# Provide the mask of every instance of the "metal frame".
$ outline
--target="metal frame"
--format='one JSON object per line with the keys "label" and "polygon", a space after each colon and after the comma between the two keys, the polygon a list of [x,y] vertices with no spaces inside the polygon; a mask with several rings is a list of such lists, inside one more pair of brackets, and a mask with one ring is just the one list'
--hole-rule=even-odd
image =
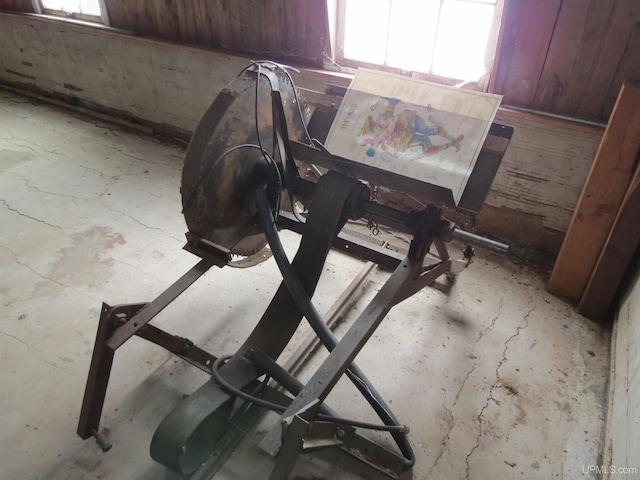
{"label": "metal frame", "polygon": [[[310,147],[291,148],[281,94],[289,87],[281,85],[273,72],[262,73],[272,85],[274,135],[282,161],[279,167],[291,182],[289,193],[310,203],[305,223],[285,213],[280,216],[280,226],[302,233],[301,242],[293,262],[289,264],[278,240],[267,195],[259,184],[253,194],[263,230],[273,250],[284,279],[258,324],[233,356],[219,359],[184,338],[172,335],[150,324],[151,320],[213,266],[224,267],[232,261],[231,251],[189,232],[185,249],[202,259],[151,303],[111,306],[103,304],[77,431],[82,439],[94,436],[103,450],[110,448],[108,441],[98,430],[115,351],[135,335],[159,345],[214,377],[181,403],[161,422],[151,442],[151,457],[183,475],[195,473],[204,463],[210,471],[220,462],[208,462],[207,456],[221,448],[222,443],[231,447],[238,441],[226,435],[230,421],[250,421],[254,416],[244,399],[282,412],[280,420],[262,441],[261,448],[273,455],[280,453],[271,476],[273,480],[286,478],[300,453],[319,448],[338,448],[393,478],[412,463],[413,455],[404,430],[353,360],[392,307],[444,275],[450,276],[471,260],[471,253],[453,267],[445,243],[452,238],[456,226],[441,217],[441,211],[432,204],[419,212],[406,212],[370,201],[368,187],[357,179],[375,180],[377,174],[359,165]],[[395,270],[340,341],[324,331],[325,326],[310,301],[332,245],[357,256]],[[354,429],[344,425],[323,402],[344,372],[351,379],[389,429],[403,456],[359,436]],[[300,365],[300,358],[286,368],[275,363],[297,330],[304,313],[331,353],[304,386],[290,372]],[[341,232],[347,219],[364,218],[413,235],[406,258]],[[313,184],[297,176],[296,161],[325,166],[330,170]],[[465,241],[499,250],[507,247],[466,233]],[[284,394],[274,384],[266,385],[258,381],[266,372],[294,397]],[[212,114],[223,115],[230,102],[214,102]],[[401,189],[408,182],[385,175],[384,180]],[[301,357],[315,348],[310,340],[300,350]],[[362,286],[360,280],[353,283],[354,291]]]}
{"label": "metal frame", "polygon": [[[214,265],[224,267],[229,259],[224,251],[216,251],[206,242],[190,236],[190,241],[184,248],[204,258],[151,303],[111,306],[103,304],[78,427],[78,435],[84,439],[93,436],[104,451],[111,447],[109,442],[98,430],[115,351],[135,335],[157,344],[204,371],[210,374],[217,357],[200,348],[188,339],[172,335],[149,323],[153,318]],[[427,215],[432,219],[417,227],[416,238],[409,255],[404,261],[398,262],[397,254],[389,251],[389,257],[380,263],[384,265],[396,265],[396,271],[329,357],[322,368],[331,370],[330,379],[321,381],[313,379],[301,389],[305,397],[310,391],[318,406],[392,306],[403,300],[449,271],[451,264],[444,242],[433,233],[442,234],[452,228],[448,222],[439,220],[439,212],[432,209]],[[326,444],[322,448],[335,447],[393,477],[399,475],[402,464],[402,457],[370,442],[344,426],[334,425],[330,427],[349,434],[349,442],[341,441],[334,444]],[[317,447],[318,428],[310,409],[305,418],[305,429],[300,426],[287,431],[285,438],[292,437],[283,448],[286,453],[278,459],[272,478],[280,478],[278,472],[292,469],[297,454]],[[300,403],[280,394],[271,385],[267,393],[289,408],[283,418],[299,416]],[[353,242],[347,250],[361,257],[370,257],[379,261],[383,253],[369,245]],[[440,258],[438,262],[424,260],[432,242]],[[303,438],[307,446],[293,454],[291,443],[298,444]],[[256,342],[249,341],[240,351],[251,353]],[[302,348],[302,356],[311,349],[312,342],[310,338]],[[185,466],[177,458],[174,464],[169,466],[179,471]],[[293,229],[300,227],[288,218],[282,222]],[[268,448],[274,455],[280,446],[276,441]],[[361,288],[361,278],[355,280],[351,290]],[[299,358],[286,367],[293,369],[303,360]],[[351,294],[347,293],[346,297],[339,299],[338,304],[344,304]],[[315,249],[315,237],[313,237],[311,249]],[[402,212],[396,212],[396,217],[403,218]],[[267,321],[273,329],[274,319]],[[335,241],[333,235],[329,235],[328,241]],[[277,429],[270,437],[279,436]],[[322,215],[319,223],[324,224],[325,220]],[[324,262],[323,257],[319,263],[320,269]],[[170,446],[175,450],[184,446]],[[366,442],[367,450],[360,449]],[[305,261],[302,268],[308,267]]]}
{"label": "metal frame", "polygon": [[122,305],[113,307],[103,303],[91,362],[82,405],[77,432],[83,440],[93,435],[99,441],[99,425],[115,351],[134,335],[140,336],[157,344],[210,373],[211,369],[210,364],[216,359],[196,347],[189,340],[171,335],[154,326],[147,325],[153,318],[207,271],[213,265],[204,260],[203,259],[151,303]]}

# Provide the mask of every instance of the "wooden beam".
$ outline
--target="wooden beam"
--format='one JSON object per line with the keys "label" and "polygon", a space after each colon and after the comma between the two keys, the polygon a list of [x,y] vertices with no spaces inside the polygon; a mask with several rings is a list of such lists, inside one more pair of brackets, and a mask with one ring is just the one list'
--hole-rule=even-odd
{"label": "wooden beam", "polygon": [[577,301],[581,296],[607,238],[631,180],[640,146],[640,82],[625,82],[622,87],[612,114],[569,227],[548,284],[548,291]]}
{"label": "wooden beam", "polygon": [[587,285],[579,306],[579,313],[593,319],[599,319],[606,315],[635,252],[640,244],[640,166],[637,166],[635,174],[605,245]]}

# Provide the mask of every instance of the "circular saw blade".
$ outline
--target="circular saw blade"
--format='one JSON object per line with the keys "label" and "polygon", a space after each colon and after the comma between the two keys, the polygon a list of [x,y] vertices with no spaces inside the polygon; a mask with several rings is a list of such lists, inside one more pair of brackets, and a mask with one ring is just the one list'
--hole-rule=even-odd
{"label": "circular saw blade", "polygon": [[[223,247],[235,256],[252,257],[264,249],[267,242],[258,221],[251,191],[255,188],[254,171],[258,164],[271,163],[266,175],[271,179],[267,183],[267,193],[274,210],[279,203],[281,171],[268,156],[267,152],[275,157],[278,151],[274,122],[273,101],[280,101],[289,137],[299,141],[309,138],[300,106],[291,77],[283,66],[270,62],[256,62],[241,72],[216,98],[198,124],[186,153],[181,188],[183,211],[188,228],[191,233]],[[268,258],[268,255],[258,255],[253,258]]]}
{"label": "circular saw blade", "polygon": [[[247,257],[260,252],[267,244],[256,217],[251,191],[254,187],[253,172],[257,164],[265,161],[262,151],[255,146],[260,145],[268,152],[273,148],[273,130],[271,126],[271,108],[269,91],[259,91],[258,117],[256,122],[256,74],[245,73],[221,92],[198,124],[188,148],[183,169],[181,190],[184,216],[190,232],[229,250],[233,255]],[[259,90],[266,90],[269,86],[260,81]],[[260,126],[260,140],[256,132],[256,125]]]}

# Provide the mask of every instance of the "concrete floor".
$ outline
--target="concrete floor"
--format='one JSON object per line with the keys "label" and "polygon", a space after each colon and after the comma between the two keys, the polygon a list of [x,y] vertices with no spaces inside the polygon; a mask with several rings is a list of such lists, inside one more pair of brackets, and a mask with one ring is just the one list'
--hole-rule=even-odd
{"label": "concrete floor", "polygon": [[[2,301],[0,399],[3,427],[0,434],[0,479],[182,479],[153,461],[148,454],[149,442],[159,422],[183,398],[207,380],[207,375],[136,337],[117,352],[102,421],[114,446],[104,454],[92,440],[83,441],[74,435],[101,305],[150,301],[198,261],[183,250],[185,225],[180,210],[179,187],[183,147],[36,102],[0,89],[0,289]],[[609,333],[577,314],[572,306],[546,292],[544,272],[510,259],[479,252],[473,264],[461,274],[449,295],[428,288],[394,308],[357,360],[404,423],[408,424],[418,463],[406,478],[423,479],[554,478],[585,479],[588,465],[599,465],[608,369]],[[280,282],[272,259],[252,269],[213,269],[160,315],[155,323],[217,354],[231,353],[250,331]],[[269,416],[250,432],[215,478],[267,478],[272,461],[255,446],[275,417]],[[331,252],[315,301],[323,312],[361,268],[362,262]],[[295,478],[377,478],[332,453],[302,459]],[[372,421],[374,417],[346,381],[339,383],[330,405],[346,416]],[[389,274],[377,271],[362,301],[369,299]],[[284,234],[287,249],[295,250],[297,236]]]}

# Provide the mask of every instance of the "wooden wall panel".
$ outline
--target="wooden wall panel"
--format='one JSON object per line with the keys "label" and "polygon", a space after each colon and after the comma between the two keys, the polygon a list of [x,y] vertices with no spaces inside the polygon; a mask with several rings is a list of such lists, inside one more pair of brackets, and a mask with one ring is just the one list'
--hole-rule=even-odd
{"label": "wooden wall panel", "polygon": [[301,1],[279,0],[138,0],[132,3],[121,0],[105,0],[112,27],[130,30],[145,35],[208,47],[246,53],[258,58],[270,58],[287,60],[322,67],[324,51],[329,49],[326,3],[322,0],[305,0]]}
{"label": "wooden wall panel", "polygon": [[[623,80],[640,78],[640,0],[505,0],[502,33],[492,87],[494,92],[504,95],[503,104],[530,108],[534,110],[603,121],[608,119]],[[240,53],[256,59],[267,58],[309,66],[323,67],[326,53],[330,51],[326,0],[105,0],[111,26],[147,36]],[[31,0],[0,0],[0,9],[33,12]]]}
{"label": "wooden wall panel", "polygon": [[640,77],[640,0],[506,0],[505,26],[496,74],[495,93],[504,94],[503,104],[527,107],[536,110],[606,122],[611,113],[618,92],[624,80]]}
{"label": "wooden wall panel", "polygon": [[501,109],[497,114],[495,121],[514,128],[514,134],[493,184],[488,204],[498,207],[506,207],[538,214],[543,218],[543,226],[560,233],[566,231],[602,136],[602,129],[544,117]]}
{"label": "wooden wall panel", "polygon": [[[611,111],[605,112],[603,108],[608,94],[611,89],[619,90],[623,79],[616,85],[612,85],[618,65],[625,54],[629,38],[640,18],[640,2],[636,0],[617,0],[613,1],[589,0],[564,0],[560,11],[542,75],[538,84],[533,104],[538,109],[551,112],[565,113],[587,118],[606,119]],[[640,61],[636,50],[636,60]]]}
{"label": "wooden wall panel", "polygon": [[[155,18],[157,26],[157,31],[159,36],[169,35],[167,38],[174,40],[179,40],[178,34],[180,31],[180,21],[178,15],[179,6],[177,5],[184,3],[180,0],[166,0],[159,2],[155,2],[156,6],[155,11]],[[161,4],[161,8],[157,6]]]}
{"label": "wooden wall panel", "polygon": [[[640,80],[640,12],[636,17],[636,22],[628,38],[624,53],[617,66],[615,75],[605,99],[603,108],[605,112],[611,112],[615,104],[621,87],[625,81],[631,79]],[[636,4],[640,7],[640,1]]]}
{"label": "wooden wall panel", "polygon": [[132,20],[127,7],[131,3],[126,0],[105,0],[105,5],[111,26],[126,30],[132,30],[133,26]]}
{"label": "wooden wall panel", "polygon": [[[216,15],[216,11],[209,7],[215,3],[204,0],[191,0],[187,5],[186,11],[187,23],[187,28],[192,31],[196,38],[195,43],[209,47],[219,47],[219,42],[216,33],[212,25],[212,20]],[[187,41],[181,31],[178,40]]]}
{"label": "wooden wall panel", "polygon": [[31,0],[0,0],[0,10],[23,12],[34,13],[33,5]]}
{"label": "wooden wall panel", "polygon": [[548,291],[576,300],[580,298],[596,263],[634,173],[640,147],[640,82],[625,82],[621,90],[610,121],[605,132],[570,224],[549,281]]}
{"label": "wooden wall panel", "polygon": [[531,106],[544,65],[562,0],[542,0],[538,1],[514,0],[506,0],[504,16],[505,25],[498,62],[495,92],[505,95],[503,103],[519,106]]}

